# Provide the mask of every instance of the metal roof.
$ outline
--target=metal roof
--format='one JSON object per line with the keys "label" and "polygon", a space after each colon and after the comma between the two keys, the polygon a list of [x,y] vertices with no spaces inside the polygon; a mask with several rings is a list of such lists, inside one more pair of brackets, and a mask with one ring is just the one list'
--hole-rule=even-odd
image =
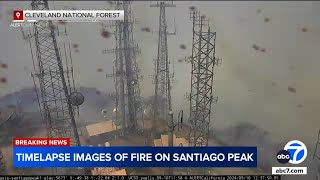
{"label": "metal roof", "polygon": [[101,134],[110,132],[120,129],[119,127],[117,128],[114,122],[110,120],[111,121],[106,121],[98,123],[93,124],[86,126],[87,131],[89,136],[94,136],[99,135]]}
{"label": "metal roof", "polygon": [[[173,135],[173,145],[176,146],[189,146],[189,145],[188,141],[184,138],[177,138],[176,135]],[[161,135],[161,139],[155,139],[154,142],[154,146],[168,146],[168,135]]]}

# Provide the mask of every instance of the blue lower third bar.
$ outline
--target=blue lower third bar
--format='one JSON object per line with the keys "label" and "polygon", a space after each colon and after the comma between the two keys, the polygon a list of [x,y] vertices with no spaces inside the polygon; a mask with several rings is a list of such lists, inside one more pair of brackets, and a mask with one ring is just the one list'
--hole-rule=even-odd
{"label": "blue lower third bar", "polygon": [[14,152],[13,156],[15,168],[32,168],[55,167],[257,167],[257,147],[14,147]]}

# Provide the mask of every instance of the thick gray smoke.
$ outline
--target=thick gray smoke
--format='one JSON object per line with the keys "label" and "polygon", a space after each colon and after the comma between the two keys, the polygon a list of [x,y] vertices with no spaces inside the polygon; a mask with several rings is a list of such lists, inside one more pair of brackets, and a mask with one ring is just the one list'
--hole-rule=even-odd
{"label": "thick gray smoke", "polygon": [[[45,135],[45,133],[40,133],[41,131],[45,131],[45,122],[42,122],[38,103],[37,96],[34,89],[30,88],[26,88],[12,94],[8,94],[0,97],[0,122],[4,121],[9,116],[11,112],[19,112],[23,115],[7,121],[4,125],[0,127],[0,144],[3,146],[7,145],[12,144],[12,137],[30,137],[35,136],[41,134]],[[101,109],[106,109],[112,111],[112,107],[113,101],[109,96],[98,91],[94,88],[85,88],[81,87],[78,91],[82,93],[85,98],[85,102],[81,105],[80,112],[80,116],[76,118],[78,127],[84,125],[96,122],[100,122],[104,120],[101,114]]]}
{"label": "thick gray smoke", "polygon": [[[214,137],[222,143],[228,146],[258,146],[258,169],[267,174],[271,174],[272,167],[291,166],[287,164],[283,165],[277,162],[276,158],[276,154],[282,149],[283,149],[286,143],[292,139],[282,143],[276,143],[269,138],[268,133],[264,130],[254,125],[247,122],[242,122],[222,130],[214,130]],[[307,146],[308,150],[308,155],[306,160],[299,166],[303,167],[307,167],[308,171],[308,175],[299,176],[297,175],[283,176],[282,179],[285,180],[315,180],[315,173],[317,168],[316,161],[312,160],[314,146]]]}

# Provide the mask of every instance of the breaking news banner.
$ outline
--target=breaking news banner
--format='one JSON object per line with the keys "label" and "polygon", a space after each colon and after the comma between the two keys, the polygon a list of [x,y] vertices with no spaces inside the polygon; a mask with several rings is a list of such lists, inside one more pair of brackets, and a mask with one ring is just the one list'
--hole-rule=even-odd
{"label": "breaking news banner", "polygon": [[72,22],[73,21],[79,22],[83,21],[87,22],[88,21],[94,21],[115,20],[123,20],[124,18],[124,11],[122,10],[14,10],[13,13],[13,22],[36,22],[40,20],[62,21]]}
{"label": "breaking news banner", "polygon": [[257,167],[257,147],[86,147],[82,146],[74,147],[70,147],[70,139],[62,138],[48,139],[50,138],[15,138],[13,144],[14,145],[13,162],[15,168],[33,168],[56,167]]}
{"label": "breaking news banner", "polygon": [[282,178],[278,175],[223,175],[219,176],[197,175],[174,175],[176,176],[168,175],[151,175],[147,176],[143,175],[135,175],[121,176],[109,175],[103,176],[81,175],[70,175],[68,176],[0,176],[0,179],[9,180],[13,179],[26,180],[49,180],[47,179],[54,180],[99,180],[152,180],[205,180],[279,180]]}

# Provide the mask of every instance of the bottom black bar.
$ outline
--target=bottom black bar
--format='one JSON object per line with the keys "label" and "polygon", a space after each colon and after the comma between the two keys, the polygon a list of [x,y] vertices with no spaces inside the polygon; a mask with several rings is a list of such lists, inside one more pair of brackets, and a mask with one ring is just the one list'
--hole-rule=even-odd
{"label": "bottom black bar", "polygon": [[279,175],[233,175],[213,176],[191,175],[187,175],[165,176],[161,175],[145,176],[138,176],[140,175],[132,176],[116,176],[102,175],[98,176],[88,175],[76,175],[68,176],[70,175],[62,176],[64,175],[54,176],[45,176],[41,175],[43,176],[0,176],[0,180],[279,180],[281,179]]}

